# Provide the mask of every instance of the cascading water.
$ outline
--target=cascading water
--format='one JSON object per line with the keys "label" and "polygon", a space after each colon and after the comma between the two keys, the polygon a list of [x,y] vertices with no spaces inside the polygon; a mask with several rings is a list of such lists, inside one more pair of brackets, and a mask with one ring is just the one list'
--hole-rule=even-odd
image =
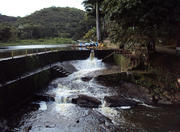
{"label": "cascading water", "polygon": [[72,64],[80,71],[84,71],[88,72],[91,71],[105,68],[105,67],[104,63],[101,62],[103,61],[96,58],[95,59],[95,55],[94,50],[91,50],[89,58],[85,60],[81,61],[74,61],[76,62]]}
{"label": "cascading water", "polygon": [[[107,70],[106,65],[100,60],[96,58],[93,50],[92,50],[89,57],[85,60],[79,60],[67,62],[75,67],[78,70],[72,74],[68,76],[63,78],[59,78],[51,82],[49,86],[49,90],[43,94],[53,97],[54,101],[43,101],[39,102],[40,107],[36,110],[28,113],[23,116],[16,129],[11,130],[14,131],[45,132],[82,132],[86,131],[93,132],[109,131],[107,132],[122,131],[150,131],[148,130],[157,131],[161,128],[166,131],[171,129],[166,129],[169,122],[164,120],[167,118],[171,120],[172,130],[179,130],[180,111],[175,109],[171,109],[165,108],[166,109],[148,107],[143,105],[132,109],[128,106],[124,107],[107,107],[103,104],[103,100],[105,96],[119,96],[116,90],[119,88],[102,86],[101,84],[97,84],[93,77],[86,81],[81,78],[86,77],[91,74],[90,73],[98,71],[102,72],[104,69]],[[81,107],[77,104],[72,104],[72,98],[70,98],[78,95],[85,95],[93,97],[101,101],[102,105],[97,108],[87,108]],[[172,121],[171,117],[176,117]]]}
{"label": "cascading water", "polygon": [[[86,83],[81,80],[81,78],[88,74],[90,72],[97,71],[95,70],[100,70],[105,68],[105,64],[100,60],[96,58],[95,59],[95,55],[94,50],[91,50],[89,57],[85,60],[72,61],[71,63],[73,64],[73,65],[78,71],[70,75],[66,78],[61,78],[57,80],[58,86],[58,88],[57,88],[52,91],[53,95],[55,95],[55,101],[59,104],[64,104],[71,103],[71,98],[70,100],[69,96],[78,94],[82,93],[81,94],[91,95],[91,93],[86,89],[91,86],[91,83]],[[74,86],[72,85],[77,85],[78,87],[81,86],[78,89]],[[71,84],[67,84],[68,81]],[[64,83],[66,84],[63,84]]]}

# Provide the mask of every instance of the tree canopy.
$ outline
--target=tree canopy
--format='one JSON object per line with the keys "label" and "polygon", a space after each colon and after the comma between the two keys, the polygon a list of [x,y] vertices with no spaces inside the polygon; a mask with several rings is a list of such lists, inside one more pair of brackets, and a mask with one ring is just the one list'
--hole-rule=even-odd
{"label": "tree canopy", "polygon": [[142,39],[145,42],[144,40],[149,40],[157,42],[160,40],[165,42],[169,39],[175,39],[175,37],[177,33],[178,22],[180,21],[180,7],[180,0],[171,0],[173,1],[165,0],[110,0],[104,0],[103,3],[103,10],[105,14],[105,17],[107,21],[109,37],[115,42],[121,42],[124,44],[131,41],[136,42],[142,43]]}
{"label": "tree canopy", "polygon": [[96,1],[100,1],[100,17],[104,24],[105,25],[101,24],[101,28],[104,27],[103,33],[107,33],[108,37],[112,42],[127,46],[128,47],[133,44],[140,44],[148,47],[149,44],[166,43],[171,40],[177,40],[177,36],[180,35],[180,0],[171,0],[173,1],[167,0],[84,0],[84,4],[85,8],[90,15],[95,16],[95,5]]}

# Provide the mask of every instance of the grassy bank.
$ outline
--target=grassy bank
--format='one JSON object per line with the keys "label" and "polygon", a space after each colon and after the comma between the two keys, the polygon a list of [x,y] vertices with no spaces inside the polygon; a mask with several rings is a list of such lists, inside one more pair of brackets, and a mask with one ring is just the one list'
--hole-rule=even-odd
{"label": "grassy bank", "polygon": [[5,42],[0,42],[0,46],[9,46],[24,45],[31,45],[46,44],[72,44],[76,42],[69,38],[49,38],[47,39],[30,39],[20,40]]}

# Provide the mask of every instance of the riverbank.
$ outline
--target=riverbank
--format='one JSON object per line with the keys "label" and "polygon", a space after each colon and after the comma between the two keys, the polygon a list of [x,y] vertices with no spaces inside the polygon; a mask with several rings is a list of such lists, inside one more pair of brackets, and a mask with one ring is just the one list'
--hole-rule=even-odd
{"label": "riverbank", "polygon": [[[140,100],[144,101],[144,96],[147,98],[145,102],[145,103],[152,104],[178,104],[180,103],[180,84],[178,80],[179,80],[180,76],[180,72],[179,68],[180,64],[180,58],[174,54],[173,54],[157,52],[153,54],[152,54],[148,60],[148,63],[141,63],[140,59],[134,66],[133,60],[134,61],[131,57],[132,56],[118,55],[119,54],[114,55],[111,59],[114,59],[114,63],[119,66],[119,70],[113,72],[108,74],[97,76],[97,81],[106,86],[116,88],[122,92],[123,90],[126,92],[128,91],[133,92],[133,98],[139,97],[139,91],[145,90],[141,93],[141,95]],[[126,96],[131,97],[131,93],[127,93]],[[132,84],[134,88],[132,90]]]}
{"label": "riverbank", "polygon": [[29,39],[19,40],[4,42],[0,42],[0,46],[10,46],[25,45],[39,45],[37,44],[41,45],[39,44],[43,45],[42,44],[46,45],[51,44],[73,44],[76,42],[70,38],[49,38],[47,39]]}

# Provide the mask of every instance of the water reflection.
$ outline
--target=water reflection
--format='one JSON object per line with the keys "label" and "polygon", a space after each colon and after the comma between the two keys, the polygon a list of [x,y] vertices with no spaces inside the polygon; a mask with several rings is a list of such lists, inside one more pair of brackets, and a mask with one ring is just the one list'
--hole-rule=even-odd
{"label": "water reflection", "polygon": [[35,45],[19,46],[8,46],[0,47],[0,59],[3,58],[7,58],[11,57],[12,58],[16,56],[19,56],[26,55],[39,53],[52,51],[67,50],[78,50],[78,48],[72,46],[72,44],[61,44],[57,45]]}

